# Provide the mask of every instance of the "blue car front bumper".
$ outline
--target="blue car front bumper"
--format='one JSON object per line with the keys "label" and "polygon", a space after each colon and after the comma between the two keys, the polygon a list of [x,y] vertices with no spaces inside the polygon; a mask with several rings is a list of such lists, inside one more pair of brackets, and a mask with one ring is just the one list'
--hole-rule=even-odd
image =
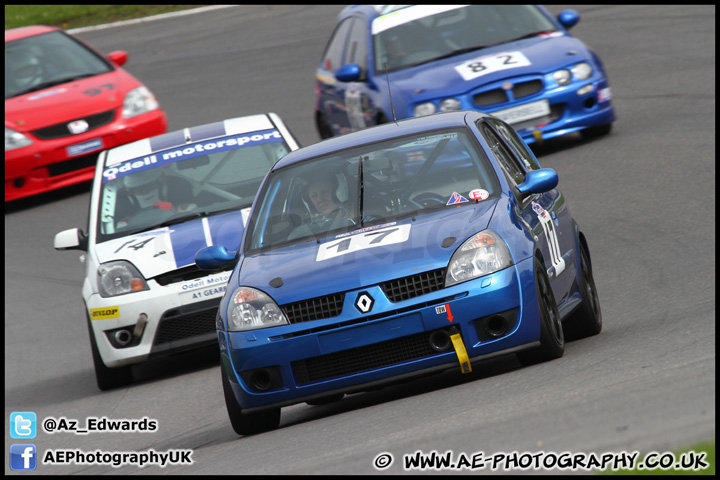
{"label": "blue car front bumper", "polygon": [[[605,79],[600,81],[585,85],[585,93],[579,94],[584,90],[576,86],[570,87],[562,87],[551,90],[546,90],[544,95],[539,98],[548,100],[550,110],[550,114],[543,117],[512,124],[525,141],[530,144],[590,128],[608,125],[616,120],[614,109],[612,105],[612,97],[611,90]],[[496,113],[488,109],[486,113]]]}
{"label": "blue car front bumper", "polygon": [[[460,333],[469,362],[535,345],[540,333],[539,320],[531,258],[517,265],[496,273],[411,299],[394,303],[389,302],[378,285],[346,292],[342,314],[338,317],[264,329],[241,332],[218,331],[223,366],[240,407],[249,411],[288,405],[335,393],[361,391],[377,384],[450,368],[460,368],[460,354],[450,339],[451,334]],[[375,300],[371,315],[363,317],[355,306],[355,301],[363,291]]]}

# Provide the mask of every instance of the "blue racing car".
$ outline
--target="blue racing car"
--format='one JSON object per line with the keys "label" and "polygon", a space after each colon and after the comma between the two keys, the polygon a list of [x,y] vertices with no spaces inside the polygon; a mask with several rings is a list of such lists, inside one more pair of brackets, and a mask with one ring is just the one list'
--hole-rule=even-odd
{"label": "blue racing car", "polygon": [[474,362],[512,353],[525,365],[563,356],[566,334],[577,338],[600,333],[603,323],[586,238],[573,218],[566,200],[557,188],[557,172],[542,167],[516,131],[504,121],[480,112],[463,111],[434,115],[386,124],[324,141],[286,154],[267,174],[255,200],[239,251],[218,244],[198,250],[194,259],[200,268],[212,271],[235,265],[218,311],[217,324],[223,388],[231,425],[242,436],[278,427],[281,407],[301,402],[320,403],[391,382],[451,369],[470,373]]}
{"label": "blue racing car", "polygon": [[600,58],[582,42],[567,31],[581,19],[575,10],[564,10],[556,18],[540,5],[438,5],[384,6],[355,5],[343,9],[317,69],[315,86],[316,100],[314,119],[321,139],[391,121],[394,113],[400,119],[458,110],[475,110],[491,113],[511,124],[528,144],[575,132],[587,138],[609,133],[616,118],[611,99],[611,89]]}

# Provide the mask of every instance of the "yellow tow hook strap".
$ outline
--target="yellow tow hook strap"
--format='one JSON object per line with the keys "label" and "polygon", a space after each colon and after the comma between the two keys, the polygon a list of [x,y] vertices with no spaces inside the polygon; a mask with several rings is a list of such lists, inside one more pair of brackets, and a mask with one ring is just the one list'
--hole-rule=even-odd
{"label": "yellow tow hook strap", "polygon": [[459,332],[453,328],[450,332],[451,334],[450,338],[452,342],[461,367],[461,373],[468,373],[472,371],[468,356],[461,336]]}
{"label": "yellow tow hook strap", "polygon": [[542,132],[539,130],[533,130],[532,133],[533,136],[538,143],[542,143],[543,139],[542,136]]}

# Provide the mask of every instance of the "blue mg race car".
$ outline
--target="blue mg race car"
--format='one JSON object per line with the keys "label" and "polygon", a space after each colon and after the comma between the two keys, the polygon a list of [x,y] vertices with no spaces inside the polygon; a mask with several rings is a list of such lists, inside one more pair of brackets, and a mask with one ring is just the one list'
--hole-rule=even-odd
{"label": "blue mg race car", "polygon": [[239,250],[218,244],[200,249],[194,257],[198,268],[217,272],[234,265],[217,317],[222,382],[231,425],[241,436],[279,427],[281,407],[301,402],[320,403],[391,382],[451,369],[470,373],[475,362],[499,355],[515,354],[524,365],[563,356],[566,335],[576,338],[600,333],[602,325],[600,305],[593,277],[588,243],[558,186],[556,171],[542,167],[516,131],[501,119],[480,112],[462,111],[404,120],[329,139],[287,154],[267,174],[255,200]]}
{"label": "blue mg race car", "polygon": [[316,71],[314,121],[322,139],[388,122],[395,116],[401,119],[459,110],[475,110],[491,113],[511,124],[528,144],[576,132],[587,138],[609,133],[616,118],[611,99],[611,89],[600,58],[581,41],[567,31],[579,22],[580,16],[575,10],[564,10],[555,18],[544,7],[536,5],[398,5],[384,6],[354,5],[343,9]]}

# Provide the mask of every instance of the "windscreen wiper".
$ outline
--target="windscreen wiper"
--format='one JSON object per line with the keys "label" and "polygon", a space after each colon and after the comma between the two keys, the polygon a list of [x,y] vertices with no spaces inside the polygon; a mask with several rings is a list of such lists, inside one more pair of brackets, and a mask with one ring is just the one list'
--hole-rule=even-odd
{"label": "windscreen wiper", "polygon": [[466,47],[454,50],[448,53],[422,62],[414,65],[413,66],[450,57],[470,52],[487,48],[493,45],[484,45],[478,46]]}
{"label": "windscreen wiper", "polygon": [[537,31],[522,35],[522,36],[501,42],[502,43],[507,43],[520,40],[548,34],[555,32],[557,30],[540,30],[542,31]]}
{"label": "windscreen wiper", "polygon": [[364,184],[362,163],[363,161],[363,157],[361,154],[359,158],[358,175],[358,216],[361,229],[363,226],[363,198]]}
{"label": "windscreen wiper", "polygon": [[195,212],[185,215],[178,217],[172,218],[168,220],[157,225],[156,227],[164,227],[184,222],[195,218],[199,218],[203,217],[208,216],[208,212]]}
{"label": "windscreen wiper", "polygon": [[89,73],[85,74],[77,75],[60,79],[57,79],[41,83],[31,87],[31,88],[24,90],[12,96],[18,96],[52,87],[58,85],[66,83],[85,78],[91,77],[97,75],[97,73]]}

